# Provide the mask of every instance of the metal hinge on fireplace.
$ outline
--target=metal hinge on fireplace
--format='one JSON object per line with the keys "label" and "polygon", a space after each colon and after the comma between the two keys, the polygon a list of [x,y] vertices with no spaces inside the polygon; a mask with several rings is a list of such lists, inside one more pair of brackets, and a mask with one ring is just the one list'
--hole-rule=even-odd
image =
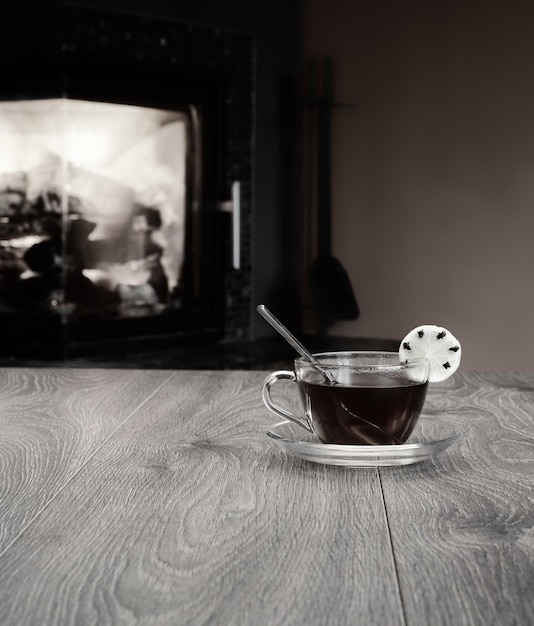
{"label": "metal hinge on fireplace", "polygon": [[241,209],[241,187],[239,181],[234,181],[231,186],[231,200],[219,203],[219,209],[224,212],[231,213],[232,215],[232,265],[234,269],[239,270],[241,267]]}

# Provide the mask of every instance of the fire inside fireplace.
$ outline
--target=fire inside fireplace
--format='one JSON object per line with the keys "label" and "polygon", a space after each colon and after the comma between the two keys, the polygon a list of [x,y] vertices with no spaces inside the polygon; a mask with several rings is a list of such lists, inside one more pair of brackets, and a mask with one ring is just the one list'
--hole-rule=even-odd
{"label": "fire inside fireplace", "polygon": [[65,99],[0,102],[0,141],[3,148],[0,156],[0,303],[5,309],[39,311],[58,314],[69,320],[91,315],[114,317],[141,317],[183,307],[189,277],[184,274],[185,229],[188,218],[188,203],[198,206],[198,187],[195,183],[195,150],[199,150],[199,123],[197,110],[173,111],[110,103]]}
{"label": "fire inside fireplace", "polygon": [[[253,42],[250,37],[208,28],[68,6],[42,12],[28,23],[40,26],[30,31],[24,13],[11,13],[12,26],[1,43],[11,52],[0,57],[0,296],[1,352],[62,356],[203,340],[242,337],[248,330],[250,310],[250,192],[252,157]],[[243,195],[233,196],[234,189],[245,190]],[[239,205],[243,212],[229,215]],[[16,29],[19,17],[25,28]]]}

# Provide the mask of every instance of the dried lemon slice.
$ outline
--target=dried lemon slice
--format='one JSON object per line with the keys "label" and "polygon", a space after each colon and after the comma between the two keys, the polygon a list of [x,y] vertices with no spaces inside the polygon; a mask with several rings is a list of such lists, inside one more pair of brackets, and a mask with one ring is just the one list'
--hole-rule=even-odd
{"label": "dried lemon slice", "polygon": [[461,358],[461,344],[448,329],[433,325],[422,325],[410,331],[402,341],[399,348],[399,356],[401,361],[410,363],[424,358],[428,360],[430,365],[429,382],[440,382],[446,380],[458,369]]}

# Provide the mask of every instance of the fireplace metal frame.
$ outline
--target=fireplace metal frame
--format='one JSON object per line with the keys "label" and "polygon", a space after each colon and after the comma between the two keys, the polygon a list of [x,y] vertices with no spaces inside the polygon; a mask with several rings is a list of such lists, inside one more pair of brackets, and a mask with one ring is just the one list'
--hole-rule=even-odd
{"label": "fireplace metal frame", "polygon": [[[67,76],[67,97],[171,108],[188,103],[202,107],[203,112],[202,223],[189,225],[187,259],[192,258],[201,243],[199,288],[200,296],[196,309],[142,320],[77,320],[66,323],[59,318],[39,319],[40,328],[33,323],[31,315],[0,315],[4,336],[0,351],[37,356],[74,356],[90,353],[222,339],[245,339],[250,335],[251,283],[251,196],[253,184],[253,136],[255,61],[254,41],[252,36],[205,27],[57,3],[22,9],[12,8],[2,17],[6,35],[0,42],[0,70],[4,78],[0,84],[0,99],[31,97],[55,97],[64,93]],[[240,210],[229,215],[228,210],[238,206]],[[215,279],[208,286],[205,276]]]}

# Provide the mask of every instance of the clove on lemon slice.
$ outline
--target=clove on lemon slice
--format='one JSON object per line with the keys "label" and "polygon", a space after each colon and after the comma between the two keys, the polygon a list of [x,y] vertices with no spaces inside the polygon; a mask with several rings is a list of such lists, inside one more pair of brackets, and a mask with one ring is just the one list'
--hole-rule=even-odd
{"label": "clove on lemon slice", "polygon": [[458,369],[461,359],[461,344],[447,328],[434,325],[422,325],[415,328],[407,334],[401,342],[399,349],[399,356],[401,361],[410,363],[424,358],[429,361],[430,367],[428,381],[432,383],[446,380]]}

